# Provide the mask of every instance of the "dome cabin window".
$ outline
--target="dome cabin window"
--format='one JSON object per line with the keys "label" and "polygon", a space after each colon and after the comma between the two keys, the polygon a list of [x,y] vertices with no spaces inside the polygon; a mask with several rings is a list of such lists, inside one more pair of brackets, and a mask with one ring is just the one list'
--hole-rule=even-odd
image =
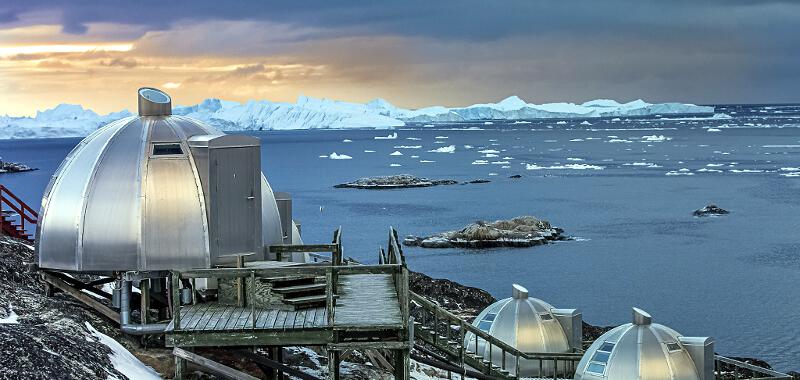
{"label": "dome cabin window", "polygon": [[152,148],[152,156],[168,156],[183,155],[183,151],[180,144],[154,144]]}

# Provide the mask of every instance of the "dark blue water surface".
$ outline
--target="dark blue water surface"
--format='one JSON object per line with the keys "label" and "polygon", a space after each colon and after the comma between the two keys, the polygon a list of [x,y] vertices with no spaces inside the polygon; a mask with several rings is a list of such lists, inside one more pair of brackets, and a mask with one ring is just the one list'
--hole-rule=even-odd
{"label": "dark blue water surface", "polygon": [[[393,131],[353,130],[279,131],[254,134],[263,140],[263,169],[274,189],[293,193],[295,218],[301,222],[306,243],[328,242],[335,227],[343,226],[345,254],[364,262],[376,262],[378,246],[385,245],[390,225],[403,234],[423,235],[462,227],[469,222],[535,214],[580,239],[532,248],[471,251],[458,249],[432,250],[405,248],[411,269],[485,289],[498,298],[509,296],[513,281],[526,286],[532,295],[561,308],[581,308],[588,323],[605,325],[629,322],[632,305],[650,311],[655,321],[672,327],[687,336],[715,336],[717,352],[728,355],[759,357],[784,370],[800,368],[800,232],[800,106],[730,106],[717,108],[733,118],[622,120],[569,121],[559,124],[554,121],[476,123],[432,126],[414,125],[397,131],[398,139],[377,140]],[[0,141],[0,156],[41,168],[34,172],[0,176],[0,181],[36,205],[54,169],[79,139]],[[490,179],[491,183],[380,191],[334,189],[332,185],[361,177],[402,173],[459,180]],[[711,202],[732,211],[720,218],[693,218],[690,212]],[[348,161],[327,159],[332,152],[352,156]],[[434,153],[429,150],[454,145],[455,153]],[[508,179],[511,174],[522,174],[522,179]]]}

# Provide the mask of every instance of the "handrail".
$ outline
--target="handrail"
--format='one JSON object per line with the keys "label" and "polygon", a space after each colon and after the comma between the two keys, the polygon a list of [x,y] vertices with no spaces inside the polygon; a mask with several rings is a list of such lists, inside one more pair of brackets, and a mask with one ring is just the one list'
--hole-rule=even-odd
{"label": "handrail", "polygon": [[187,270],[179,272],[180,279],[203,278],[240,278],[249,276],[252,271],[258,277],[277,277],[291,275],[298,275],[321,276],[325,275],[329,268],[333,268],[333,271],[342,274],[389,274],[398,273],[402,267],[401,265],[385,264],[384,265],[324,266],[317,265],[303,266],[300,265],[280,268],[218,268],[196,269]]}
{"label": "handrail", "polygon": [[[25,223],[36,224],[38,223],[38,213],[29,206],[6,187],[4,185],[0,185],[0,211],[2,211],[2,205],[6,204],[19,215],[19,227],[22,231],[22,234],[25,234],[26,228]],[[22,237],[29,240],[28,235],[23,235]]]}
{"label": "handrail", "polygon": [[[791,380],[793,376],[770,369],[761,367],[723,356],[714,354],[715,364],[719,364],[715,362],[725,363],[734,367],[734,372],[740,368],[748,370],[756,374],[770,376],[768,377],[761,377],[757,380]],[[721,372],[721,368],[716,368],[718,372]]]}

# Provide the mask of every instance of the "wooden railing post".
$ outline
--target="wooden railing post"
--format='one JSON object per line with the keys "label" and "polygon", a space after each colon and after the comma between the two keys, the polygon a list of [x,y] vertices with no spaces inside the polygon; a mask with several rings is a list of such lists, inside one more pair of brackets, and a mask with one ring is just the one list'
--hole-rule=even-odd
{"label": "wooden railing post", "polygon": [[247,300],[251,310],[251,314],[252,326],[254,330],[256,327],[256,311],[255,307],[256,301],[255,303],[256,295],[256,280],[255,271],[250,271],[250,284],[248,285],[250,288],[249,296]]}
{"label": "wooden railing post", "polygon": [[181,316],[180,314],[181,310],[181,300],[180,293],[181,279],[180,272],[176,271],[173,271],[171,280],[172,294],[174,331],[180,330]]}
{"label": "wooden railing post", "polygon": [[333,328],[334,324],[334,316],[333,297],[334,287],[333,272],[336,268],[332,266],[327,269],[326,274],[326,305],[327,321],[328,327]]}

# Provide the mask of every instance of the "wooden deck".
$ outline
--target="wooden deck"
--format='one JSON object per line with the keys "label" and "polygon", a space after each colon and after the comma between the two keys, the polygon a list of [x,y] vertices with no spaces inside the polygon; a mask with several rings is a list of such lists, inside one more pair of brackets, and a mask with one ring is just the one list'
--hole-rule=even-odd
{"label": "wooden deck", "polygon": [[[311,341],[321,344],[335,343],[335,331],[381,331],[405,329],[399,301],[392,274],[348,274],[339,276],[337,298],[335,302],[333,324],[329,324],[326,307],[315,307],[293,311],[282,309],[242,307],[212,303],[203,303],[182,306],[180,310],[180,326],[176,330],[174,320],[168,325],[166,331],[168,344],[178,346],[204,345],[210,341],[222,344],[228,340],[221,336],[243,338],[253,344],[307,344]],[[243,342],[231,339],[231,345]]]}

